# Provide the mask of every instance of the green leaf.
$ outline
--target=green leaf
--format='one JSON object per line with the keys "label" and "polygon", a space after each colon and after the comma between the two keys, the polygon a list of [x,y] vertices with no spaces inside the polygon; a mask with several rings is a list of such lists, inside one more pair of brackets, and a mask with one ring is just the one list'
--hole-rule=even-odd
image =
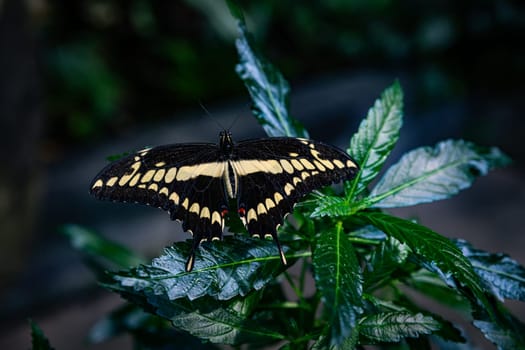
{"label": "green leaf", "polygon": [[250,314],[260,299],[260,293],[253,293],[243,298],[234,298],[227,301],[217,301],[208,296],[191,301],[186,298],[171,300],[161,289],[155,294],[151,294],[148,290],[140,289],[134,292],[123,286],[116,286],[114,290],[133,303],[141,306],[146,310],[170,321],[176,329],[185,331],[203,340],[207,340],[213,343],[217,343],[233,345],[239,345],[243,343],[253,343],[274,342],[285,338],[282,334],[267,328],[260,326],[255,322],[249,319]]}
{"label": "green leaf", "polygon": [[498,349],[504,350],[509,349],[525,349],[525,325],[500,306],[499,309],[499,316],[496,323],[486,314],[485,310],[480,308],[473,314],[474,318],[473,325],[481,330],[481,331],[485,337],[496,345]]}
{"label": "green leaf", "polygon": [[471,262],[475,271],[484,283],[487,289],[493,291],[491,292],[502,301],[504,298],[525,301],[525,268],[505,254],[494,254],[473,248],[469,243],[463,240],[456,240],[455,244]]}
{"label": "green leaf", "polygon": [[359,329],[361,335],[375,342],[398,342],[404,338],[410,337],[415,338],[424,335],[430,334],[440,329],[440,323],[432,318],[419,313],[415,314],[404,312],[386,312],[364,317],[359,322]]}
{"label": "green leaf", "polygon": [[252,109],[255,116],[266,132],[270,137],[282,136],[301,137],[308,138],[308,133],[300,123],[289,115],[289,85],[280,72],[258,52],[256,50],[251,37],[242,21],[239,21],[238,25],[240,37],[236,40],[236,45],[239,56],[239,62],[236,67],[236,71],[250,93],[253,103]]}
{"label": "green leaf", "polygon": [[246,22],[245,21],[242,9],[238,2],[234,0],[226,0],[226,3],[232,16],[239,21],[244,24]]}
{"label": "green leaf", "polygon": [[444,274],[451,274],[463,285],[469,288],[474,295],[487,309],[492,315],[492,306],[488,301],[484,293],[483,287],[470,262],[454,244],[448,239],[425,227],[410,221],[402,219],[379,212],[369,212],[365,213],[358,213],[354,217],[362,220],[373,225],[388,235],[391,236],[404,243],[422,260],[442,270]]}
{"label": "green leaf", "polygon": [[346,216],[351,215],[354,209],[348,202],[345,198],[337,197],[339,196],[323,195],[318,195],[315,199],[315,204],[314,209],[310,215],[311,219],[312,218],[327,216],[331,217]]}
{"label": "green leaf", "polygon": [[91,329],[89,335],[89,342],[94,344],[101,343],[122,334],[127,334],[132,337],[135,349],[162,350],[160,349],[203,350],[217,350],[217,347],[209,343],[204,343],[199,339],[186,332],[180,331],[174,328],[170,321],[153,314],[144,311],[136,304],[126,303],[110,313],[105,317],[98,321]]}
{"label": "green leaf", "polygon": [[191,302],[186,299],[178,299],[174,301],[170,301],[160,296],[157,296],[148,298],[148,302],[157,307],[157,313],[162,317],[169,319],[177,329],[184,330],[201,339],[205,339],[213,343],[236,345],[249,342],[252,343],[283,340],[284,336],[277,332],[260,326],[247,318],[246,310],[250,310],[251,307],[246,308],[245,304],[250,302],[254,296],[243,299],[235,299],[228,302],[217,303],[208,298],[204,298]]}
{"label": "green leaf", "polygon": [[102,237],[93,231],[78,225],[69,224],[62,227],[60,232],[69,238],[71,245],[77,250],[85,254],[92,259],[103,259],[118,268],[127,268],[138,265],[145,262],[145,259],[139,256],[127,248],[117,243],[108,240]]}
{"label": "green leaf", "polygon": [[488,321],[473,320],[473,323],[477,328],[481,330],[485,337],[492,342],[497,345],[497,348],[503,350],[510,349],[517,350],[521,349],[525,349],[525,340],[516,333],[509,329],[505,328],[501,328],[498,324]]}
{"label": "green leaf", "polygon": [[418,290],[421,294],[434,299],[438,302],[451,308],[457,311],[462,311],[466,314],[469,314],[471,310],[470,305],[466,299],[458,293],[457,289],[450,288],[437,274],[426,270],[422,269],[411,274],[409,278],[404,279],[404,282],[416,290]]}
{"label": "green leaf", "polygon": [[364,273],[364,286],[365,292],[370,293],[376,289],[384,285],[392,282],[392,280],[396,278],[395,272],[401,269],[405,263],[406,260],[411,252],[407,246],[391,236],[389,238],[381,243],[371,254],[367,268]]}
{"label": "green leaf", "polygon": [[352,155],[361,168],[359,173],[353,183],[350,198],[353,198],[363,192],[371,181],[373,180],[381,169],[387,157],[397,142],[402,124],[403,93],[400,84],[396,81],[393,85],[386,89],[368,112],[367,116],[361,123],[357,133],[352,138],[347,152]]}
{"label": "green leaf", "polygon": [[[344,339],[340,344],[329,344],[330,336],[326,334],[322,334],[312,346],[310,350],[340,350],[355,349],[359,339],[359,332],[353,332],[349,337]],[[325,328],[325,333],[329,332],[329,328],[327,331]]]}
{"label": "green leaf", "polygon": [[328,230],[318,235],[313,255],[314,279],[324,305],[325,313],[328,319],[330,330],[330,345],[341,345],[346,338],[351,337],[356,330],[357,319],[362,310],[361,304],[362,286],[362,278],[359,265],[354,248],[342,230],[342,224],[338,223],[334,229]]}
{"label": "green leaf", "polygon": [[483,148],[462,140],[457,141],[449,140],[438,143],[434,148],[426,147],[419,148],[404,155],[398,163],[389,168],[382,178],[372,191],[366,201],[370,207],[385,208],[407,206],[430,202],[451,197],[463,189],[470,187],[476,178],[487,173],[490,169],[508,164],[511,160],[497,148]]}
{"label": "green leaf", "polygon": [[33,320],[29,320],[29,321],[31,328],[32,346],[32,350],[54,350],[54,348],[50,345],[49,341],[41,329]]}
{"label": "green leaf", "polygon": [[[119,290],[124,287],[130,294],[146,290],[146,294],[165,294],[171,300],[182,298],[188,298],[192,300],[208,295],[219,300],[227,300],[239,295],[243,296],[254,290],[259,290],[274,279],[283,269],[275,243],[271,241],[250,238],[239,236],[234,238],[230,236],[221,241],[213,242],[204,242],[197,251],[194,269],[190,272],[185,272],[185,264],[192,242],[177,242],[174,246],[166,248],[164,255],[154,259],[150,265],[142,266],[129,270],[110,274],[116,282],[105,285],[110,289]],[[287,251],[288,247],[282,247]]]}

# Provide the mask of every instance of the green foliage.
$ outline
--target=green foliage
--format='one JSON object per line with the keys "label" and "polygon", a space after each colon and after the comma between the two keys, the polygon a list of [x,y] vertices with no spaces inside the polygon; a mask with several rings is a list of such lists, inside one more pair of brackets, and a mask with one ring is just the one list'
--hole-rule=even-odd
{"label": "green foliage", "polygon": [[259,290],[272,281],[282,270],[277,248],[272,241],[262,240],[240,236],[238,237],[226,237],[222,242],[204,243],[196,255],[196,262],[194,268],[191,272],[186,272],[185,263],[191,248],[191,242],[179,242],[165,249],[164,255],[154,259],[150,265],[142,265],[128,271],[109,273],[115,284],[106,284],[106,288],[133,291],[138,286],[145,291],[148,296],[162,292],[171,300],[183,298],[194,300],[204,296],[210,296],[218,300],[229,300],[239,295],[244,296],[254,290]]}
{"label": "green foliage", "polygon": [[236,72],[244,83],[250,94],[253,103],[252,110],[258,121],[263,127],[268,136],[276,137],[279,136],[308,137],[308,133],[298,121],[289,116],[289,84],[278,70],[260,54],[256,51],[252,39],[247,31],[243,18],[232,2],[230,2],[230,7],[234,16],[237,16],[239,32],[239,37],[236,42],[236,45],[239,56],[239,63],[236,67]]}
{"label": "green foliage", "polygon": [[351,337],[357,340],[357,336],[352,337],[352,333],[356,332],[357,319],[362,312],[362,278],[359,263],[354,248],[342,230],[342,224],[338,223],[334,228],[321,232],[316,238],[316,244],[314,249],[312,263],[314,270],[314,278],[324,306],[324,310],[328,323],[328,334],[332,345],[341,345],[346,339]]}
{"label": "green foliage", "polygon": [[414,314],[402,312],[387,312],[368,316],[361,319],[359,326],[359,330],[362,336],[377,342],[398,342],[407,337],[415,338],[425,334],[430,334],[440,329],[440,323],[435,320],[431,317],[420,314]]}
{"label": "green foliage", "polygon": [[[125,249],[97,238],[95,234],[74,226],[67,227],[66,232],[76,248],[91,256],[110,260],[120,270],[107,272],[101,280],[103,286],[130,301],[133,305],[113,314],[96,328],[100,340],[122,331],[133,333],[137,344],[146,344],[137,334],[139,329],[150,329],[150,339],[173,328],[187,337],[215,344],[244,345],[250,348],[280,344],[285,349],[346,349],[372,344],[403,343],[407,349],[430,348],[437,339],[460,343],[465,341],[455,326],[441,316],[419,307],[403,287],[407,287],[469,314],[485,337],[501,348],[519,348],[523,342],[523,325],[505,309],[500,300],[507,298],[523,300],[525,269],[506,256],[479,251],[464,241],[453,241],[418,223],[388,214],[381,209],[424,203],[447,198],[471,186],[475,179],[492,169],[509,163],[509,159],[496,148],[483,148],[462,140],[451,140],[410,151],[383,173],[381,179],[371,188],[399,137],[402,120],[403,94],[399,82],[394,82],[376,101],[350,142],[349,152],[361,166],[359,176],[344,185],[345,193],[317,192],[294,211],[292,220],[285,222],[279,233],[290,265],[282,267],[274,242],[235,236],[220,242],[205,242],[197,252],[195,268],[187,273],[184,266],[190,247],[190,242],[177,242],[150,263],[145,263]],[[277,70],[257,52],[246,30],[242,13],[234,2],[230,1],[230,8],[239,23],[240,37],[237,42],[240,59],[237,70],[252,97],[255,116],[270,136],[284,135],[307,136],[305,129],[290,117],[288,109],[288,84]],[[306,282],[311,275],[316,290],[309,295]],[[168,347],[176,333],[168,333],[163,344]]]}
{"label": "green foliage", "polygon": [[377,175],[381,169],[387,157],[397,142],[402,124],[402,117],[403,95],[400,85],[397,81],[393,86],[385,90],[380,99],[376,100],[375,104],[369,111],[367,116],[361,123],[358,132],[351,138],[350,145],[347,152],[352,155],[357,162],[361,166],[361,170],[356,180],[352,182],[353,187],[348,195],[352,198],[366,190],[367,186]]}
{"label": "green foliage", "polygon": [[493,254],[473,248],[469,243],[463,240],[458,240],[454,243],[462,251],[463,255],[469,259],[475,271],[484,284],[484,287],[491,290],[492,294],[501,300],[506,299],[525,301],[525,268],[505,254]]}
{"label": "green foliage", "polygon": [[33,350],[54,350],[54,348],[50,345],[49,341],[40,328],[34,321],[31,320],[29,321],[31,329],[32,347]]}
{"label": "green foliage", "polygon": [[407,206],[430,202],[451,197],[463,189],[470,187],[475,178],[486,174],[493,168],[507,165],[511,161],[498,148],[483,148],[462,140],[448,140],[437,144],[434,148],[426,147],[419,148],[404,155],[398,163],[390,167],[372,191],[367,201],[370,206],[377,208],[386,208]]}

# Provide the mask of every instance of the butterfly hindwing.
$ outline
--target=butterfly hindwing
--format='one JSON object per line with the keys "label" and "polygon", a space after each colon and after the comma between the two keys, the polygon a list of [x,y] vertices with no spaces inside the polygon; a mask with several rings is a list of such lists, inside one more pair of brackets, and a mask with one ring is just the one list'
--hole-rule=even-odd
{"label": "butterfly hindwing", "polygon": [[289,138],[272,138],[244,141],[237,143],[232,159],[239,180],[239,190],[237,196],[239,211],[249,233],[263,237],[270,234],[277,242],[277,227],[282,224],[284,216],[292,210],[295,203],[301,198],[313,190],[323,186],[353,177],[358,169],[354,161],[344,152],[330,145],[305,139]]}

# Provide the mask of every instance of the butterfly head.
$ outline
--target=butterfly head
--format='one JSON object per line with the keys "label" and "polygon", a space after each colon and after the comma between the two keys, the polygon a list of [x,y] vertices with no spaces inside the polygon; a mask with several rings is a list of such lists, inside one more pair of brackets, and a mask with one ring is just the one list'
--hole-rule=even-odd
{"label": "butterfly head", "polygon": [[226,130],[220,132],[219,141],[219,146],[221,153],[221,154],[228,155],[228,156],[232,154],[233,148],[234,143],[230,132]]}

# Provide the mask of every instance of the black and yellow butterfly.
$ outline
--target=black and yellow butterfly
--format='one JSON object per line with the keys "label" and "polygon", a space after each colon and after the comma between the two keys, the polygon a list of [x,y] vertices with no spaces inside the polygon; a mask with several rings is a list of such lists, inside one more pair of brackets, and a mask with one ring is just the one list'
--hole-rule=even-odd
{"label": "black and yellow butterfly", "polygon": [[201,241],[222,239],[225,217],[229,209],[229,199],[236,198],[238,213],[249,234],[261,237],[272,236],[278,247],[282,263],[287,263],[277,237],[277,229],[283,222],[284,216],[292,210],[295,203],[302,197],[317,188],[344,180],[352,179],[358,171],[358,165],[343,151],[331,145],[306,139],[283,137],[247,140],[234,143],[229,132],[223,130],[220,134],[219,144],[203,143],[176,144],[147,148],[109,164],[93,180],[90,191],[96,198],[125,202],[134,202],[151,205],[169,211],[172,220],[181,220],[183,229],[193,234],[193,250],[186,264],[186,270],[191,271],[194,264],[194,254]]}

